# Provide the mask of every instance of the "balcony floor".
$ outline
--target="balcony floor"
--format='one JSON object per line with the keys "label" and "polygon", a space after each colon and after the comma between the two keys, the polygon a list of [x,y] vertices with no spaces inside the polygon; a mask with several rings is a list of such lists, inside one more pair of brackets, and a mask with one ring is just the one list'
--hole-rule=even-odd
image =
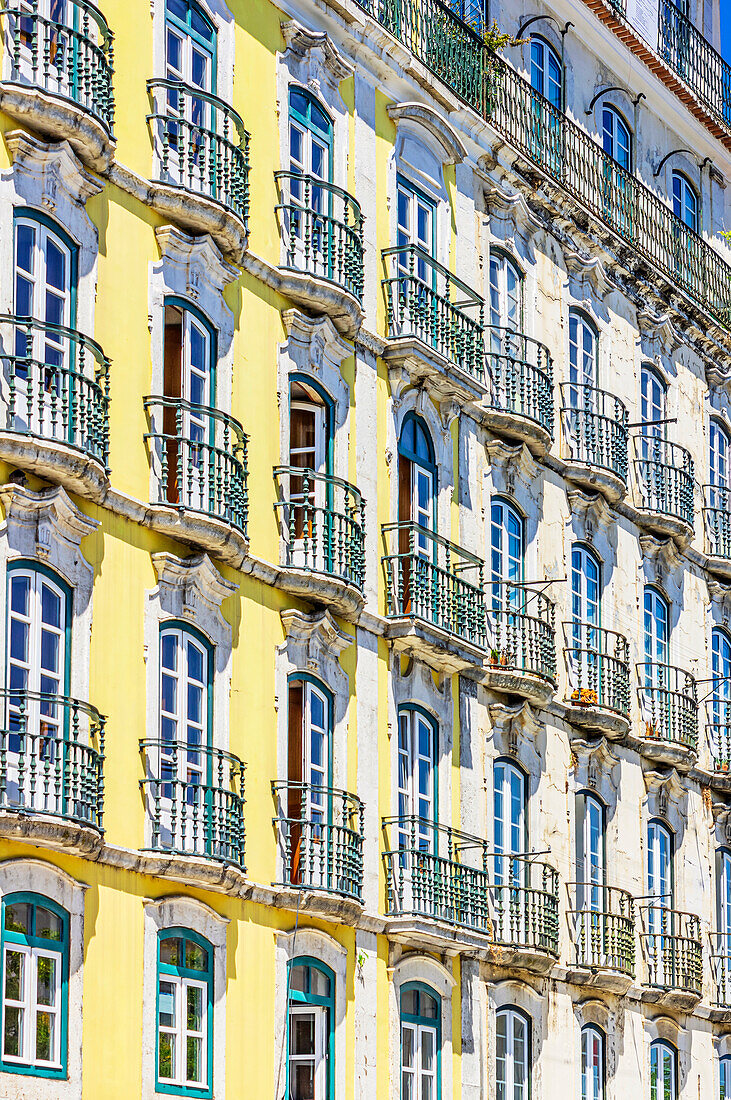
{"label": "balcony floor", "polygon": [[535,420],[517,413],[493,408],[487,408],[483,404],[480,408],[480,418],[483,425],[497,436],[505,437],[512,442],[525,443],[534,456],[541,457],[550,449],[552,441],[550,433]]}
{"label": "balcony floor", "polygon": [[627,489],[626,482],[619,476],[608,469],[568,458],[564,460],[566,478],[585,489],[594,492],[600,492],[611,503],[616,503],[626,495]]}
{"label": "balcony floor", "polygon": [[555,687],[551,682],[533,672],[524,670],[497,666],[486,666],[483,671],[480,680],[485,687],[499,694],[517,696],[540,708],[545,706],[555,693]]}
{"label": "balcony floor", "polygon": [[445,357],[435,349],[414,336],[390,338],[382,356],[389,366],[389,375],[395,390],[403,387],[406,377],[411,385],[417,387],[422,384],[438,398],[445,400],[454,399],[461,405],[480,401],[488,390],[484,382]]}
{"label": "balcony floor", "polygon": [[1,81],[0,86],[0,109],[22,124],[56,142],[66,140],[85,165],[100,173],[107,172],[114,158],[116,143],[100,120],[89,111],[64,96],[53,94],[33,85],[19,82]]}
{"label": "balcony floor", "polygon": [[619,740],[626,736],[630,728],[630,719],[616,711],[600,705],[582,706],[566,701],[563,705],[565,720],[572,726],[580,730],[601,733],[610,739]]}
{"label": "balcony floor", "polygon": [[485,658],[484,649],[425,620],[403,616],[388,619],[384,636],[392,643],[395,652],[411,655],[438,671],[451,674],[471,669],[482,669]]}

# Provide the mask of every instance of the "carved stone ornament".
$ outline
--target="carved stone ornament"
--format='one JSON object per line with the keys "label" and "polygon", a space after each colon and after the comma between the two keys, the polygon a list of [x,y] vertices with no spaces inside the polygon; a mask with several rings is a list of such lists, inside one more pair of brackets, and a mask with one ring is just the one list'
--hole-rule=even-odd
{"label": "carved stone ornament", "polygon": [[60,197],[59,192],[64,192],[73,203],[83,207],[89,198],[101,192],[104,185],[87,172],[67,141],[47,144],[23,131],[12,131],[4,136],[13,158],[13,171],[14,175],[25,174],[33,180],[41,193],[43,207],[52,212],[56,210]]}
{"label": "carved stone ornament", "polygon": [[524,702],[514,706],[501,703],[494,703],[489,706],[489,713],[495,740],[499,747],[500,751],[517,758],[524,759],[528,756],[541,758],[536,745],[536,735],[540,728],[530,703]]}
{"label": "carved stone ornament", "polygon": [[724,584],[714,579],[708,578],[707,585],[712,604],[720,609],[723,623],[728,624],[731,619],[731,585]]}
{"label": "carved stone ornament", "polygon": [[11,549],[25,556],[51,562],[68,576],[72,575],[74,565],[85,560],[80,552],[80,540],[98,530],[100,523],[79,510],[63,488],[59,487],[34,492],[22,486],[7,484],[0,487],[0,494],[6,513],[5,520],[8,544]]}
{"label": "carved stone ornament", "polygon": [[510,444],[496,437],[487,440],[485,446],[490,462],[490,469],[494,490],[511,496],[515,494],[516,484],[519,483],[527,489],[530,489],[538,475],[538,467],[529,449],[524,443]]}
{"label": "carved stone ornament", "polygon": [[225,624],[221,611],[222,601],[238,592],[238,585],[226,580],[214,566],[207,554],[197,554],[187,558],[182,558],[167,552],[152,553],[152,560],[158,578],[160,603],[166,611],[180,617],[201,622],[212,615],[218,620],[219,625]]}
{"label": "carved stone ornament", "polygon": [[353,74],[354,68],[340,52],[326,32],[308,30],[294,19],[281,23],[281,30],[289,52],[297,58],[301,66],[306,66],[308,70],[308,82],[323,77],[335,90],[340,82]]}
{"label": "carved stone ornament", "polygon": [[164,261],[184,272],[184,280],[187,293],[193,301],[197,301],[201,296],[204,287],[220,295],[228,284],[238,277],[238,270],[224,260],[222,254],[209,235],[191,236],[172,225],[161,225],[154,230]]}
{"label": "carved stone ornament", "polygon": [[567,496],[570,509],[572,525],[578,537],[592,543],[596,533],[600,530],[608,530],[616,521],[615,513],[601,494],[589,493],[575,488],[567,491]]}
{"label": "carved stone ornament", "polygon": [[647,309],[637,311],[637,321],[642,343],[644,349],[670,355],[682,344],[681,336],[669,314],[658,315]]}
{"label": "carved stone ornament", "polygon": [[571,747],[576,762],[574,767],[576,787],[584,787],[594,790],[598,790],[603,779],[607,780],[615,792],[618,788],[620,776],[620,762],[605,737],[593,739],[572,740]]}
{"label": "carved stone ornament", "polygon": [[342,651],[354,643],[354,639],[340,630],[328,610],[307,614],[294,609],[287,609],[281,612],[281,618],[286,634],[286,648],[291,664],[296,667],[309,669],[323,674],[330,664],[337,664]]}
{"label": "carved stone ornament", "polygon": [[682,567],[683,559],[676,543],[672,538],[661,539],[649,534],[641,534],[639,538],[643,564],[648,580],[666,588],[674,587],[679,588],[682,581]]}
{"label": "carved stone ornament", "polygon": [[491,179],[484,187],[484,199],[487,212],[489,213],[493,235],[506,245],[519,238],[525,246],[528,258],[533,259],[532,240],[543,227],[541,220],[532,212],[523,193],[519,191],[510,192]]}
{"label": "carved stone ornament", "polygon": [[459,164],[467,157],[467,151],[456,132],[445,119],[443,115],[427,104],[415,102],[403,102],[389,105],[387,109],[389,116],[397,125],[402,121],[407,120],[421,126],[430,133],[442,150],[442,164]]}
{"label": "carved stone ornament", "polygon": [[675,821],[684,824],[687,819],[687,787],[681,780],[675,768],[670,767],[661,771],[649,769],[644,771],[644,779],[647,792],[650,815],[659,817],[671,822]]}
{"label": "carved stone ornament", "polygon": [[570,289],[573,297],[578,301],[591,301],[592,296],[603,302],[607,293],[616,287],[616,283],[599,257],[587,255],[578,251],[572,251],[564,247],[563,255],[568,275]]}
{"label": "carved stone ornament", "polygon": [[716,829],[718,830],[721,841],[725,846],[731,846],[731,806],[726,802],[716,801],[711,803],[711,809]]}
{"label": "carved stone ornament", "polygon": [[287,347],[290,359],[297,368],[322,376],[328,366],[340,372],[342,362],[352,354],[352,348],[340,337],[330,319],[323,316],[311,317],[295,309],[282,312],[282,318],[288,338]]}

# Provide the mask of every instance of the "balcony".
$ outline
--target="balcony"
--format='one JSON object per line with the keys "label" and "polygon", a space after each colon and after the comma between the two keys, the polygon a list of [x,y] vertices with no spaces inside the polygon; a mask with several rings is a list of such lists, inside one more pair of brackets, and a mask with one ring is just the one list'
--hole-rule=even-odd
{"label": "balcony", "polygon": [[489,637],[489,651],[483,681],[487,687],[498,693],[519,696],[540,707],[546,704],[556,689],[555,609],[553,603],[541,593],[525,586],[508,585],[492,582],[493,606],[488,611]]}
{"label": "balcony", "polygon": [[280,267],[282,277],[281,291],[299,305],[314,312],[327,314],[346,336],[352,337],[361,324],[364,281],[363,250],[363,217],[357,201],[343,189],[312,176],[290,171],[275,172],[278,199],[276,210],[283,252]]}
{"label": "balcony", "polygon": [[278,581],[280,587],[302,598],[314,598],[350,618],[362,609],[365,575],[365,502],[356,488],[342,479],[303,468],[281,466],[274,469],[277,499],[274,505],[280,532],[281,560],[284,570]]}
{"label": "balcony", "polygon": [[625,496],[628,477],[628,413],[623,403],[614,395],[591,386],[561,383],[562,407],[561,411],[567,478],[588,489],[602,492],[610,502],[615,502]]}
{"label": "balcony", "polygon": [[240,261],[247,244],[249,203],[249,135],[236,111],[216,96],[175,80],[153,79],[146,82],[152,109],[147,118],[153,141],[155,173],[149,204],[159,213],[194,234],[209,233],[223,253],[236,261]]}
{"label": "balcony", "polygon": [[634,900],[628,892],[614,887],[593,883],[571,883],[569,887],[570,901],[569,922],[574,950],[576,973],[570,978],[620,995],[626,993],[635,976],[635,921]]}
{"label": "balcony", "polygon": [[247,552],[248,495],[247,490],[247,438],[239,422],[228,414],[175,397],[148,396],[143,401],[149,417],[150,430],[144,437],[149,450],[152,474],[153,525],[166,533],[205,550],[230,564],[239,565]]}
{"label": "balcony", "polygon": [[17,839],[45,839],[55,845],[87,853],[98,848],[102,831],[104,790],[103,769],[106,719],[90,704],[64,696],[46,693],[2,690],[4,718],[0,732],[0,831]]}
{"label": "balcony", "polygon": [[144,776],[140,783],[148,823],[147,846],[150,851],[186,859],[168,861],[181,875],[213,879],[219,873],[215,870],[187,867],[191,859],[235,865],[240,872],[244,872],[244,764],[234,755],[223,750],[181,741],[154,739],[140,739],[139,746],[143,758]]}
{"label": "balcony", "polygon": [[711,1014],[712,1019],[720,1018],[728,1024],[731,1013],[731,935],[727,933],[711,933],[711,953],[710,957],[713,988],[713,994]]}
{"label": "balcony", "polygon": [[686,449],[662,438],[643,433],[635,436],[635,467],[639,498],[639,507],[642,522],[653,532],[663,536],[671,536],[684,543],[693,537],[694,505],[694,466],[692,457]]}
{"label": "balcony", "polygon": [[543,862],[516,856],[494,856],[493,884],[491,889],[494,941],[493,961],[500,965],[546,973],[552,968],[559,953],[559,913],[558,874],[556,870]]}
{"label": "balcony", "polygon": [[383,853],[386,876],[386,912],[395,921],[388,934],[422,948],[426,944],[432,949],[444,946],[444,937],[453,938],[453,933],[433,927],[433,922],[466,930],[487,937],[491,930],[487,865],[487,843],[478,838],[415,816],[384,818],[383,826],[386,849]]}
{"label": "balcony", "polygon": [[386,305],[386,323],[389,340],[384,356],[399,383],[406,377],[414,385],[426,384],[439,397],[454,398],[462,403],[479,401],[485,392],[483,340],[484,300],[421,248],[411,245],[384,249],[382,254],[387,277],[382,280]]}
{"label": "balcony", "polygon": [[708,545],[708,568],[727,581],[731,580],[731,488],[725,486],[705,485],[703,489],[704,506],[703,513]]}
{"label": "balcony", "polygon": [[46,15],[47,5],[40,5],[37,0],[1,0],[0,14],[5,20],[5,60],[9,77],[0,83],[0,108],[17,121],[56,141],[67,140],[84,163],[97,171],[104,172],[113,160],[115,144],[113,136],[114,104],[112,83],[113,63],[113,35],[100,11],[86,0],[69,0],[51,7],[52,16]]}
{"label": "balcony", "polygon": [[710,753],[712,767],[717,779],[722,778],[727,781],[731,790],[731,704],[724,700],[714,702],[710,701],[708,705],[711,720],[706,726],[708,746]]}
{"label": "balcony", "polygon": [[641,719],[640,745],[643,755],[665,764],[690,766],[695,760],[698,746],[698,710],[696,684],[692,674],[673,666],[659,663],[646,662],[637,665]]}
{"label": "balcony", "polygon": [[565,643],[564,649],[570,694],[566,702],[566,718],[574,726],[611,737],[621,737],[630,730],[630,679],[629,646],[626,638],[619,633],[601,628],[591,623],[571,621],[563,624]]}
{"label": "balcony", "polygon": [[549,350],[538,341],[509,329],[489,325],[485,332],[485,360],[487,375],[488,392],[482,403],[482,422],[494,433],[525,444],[537,455],[545,453],[552,443],[554,428],[553,368]]}
{"label": "balcony", "polygon": [[475,665],[482,666],[487,639],[485,598],[483,588],[483,561],[435,533],[411,521],[384,525],[382,530],[387,552],[383,559],[386,587],[386,614],[390,621],[386,632],[396,650],[410,652],[438,670],[456,672]]}
{"label": "balcony", "polygon": [[[343,899],[362,903],[364,814],[364,805],[358,797],[343,791],[307,783],[282,781],[271,783],[276,809],[274,820],[282,859],[282,879],[277,885],[288,891],[310,891],[335,899]],[[326,901],[318,906],[327,915],[332,909]],[[308,899],[303,906],[311,912],[313,905]]]}
{"label": "balcony", "polygon": [[0,459],[37,475],[62,484],[69,490],[100,501],[107,483],[109,387],[109,361],[96,343],[75,330],[52,324],[13,316],[0,316],[0,353],[5,424],[0,430]]}
{"label": "balcony", "polygon": [[697,915],[678,911],[660,906],[643,906],[643,931],[641,937],[648,970],[648,985],[659,992],[659,996],[651,998],[669,1007],[692,1008],[702,996],[703,973],[700,920]]}
{"label": "balcony", "polygon": [[674,0],[659,0],[659,30],[658,53],[719,121],[727,127],[731,127],[731,67],[682,12]]}

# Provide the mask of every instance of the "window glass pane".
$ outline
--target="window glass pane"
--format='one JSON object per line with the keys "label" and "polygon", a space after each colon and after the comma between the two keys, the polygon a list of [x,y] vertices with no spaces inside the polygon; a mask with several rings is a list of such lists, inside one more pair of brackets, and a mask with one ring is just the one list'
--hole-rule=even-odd
{"label": "window glass pane", "polygon": [[438,1014],[438,1009],[437,1000],[425,992],[421,993],[420,1002],[421,1016],[427,1018],[436,1019]]}
{"label": "window glass pane", "polygon": [[16,902],[5,906],[5,926],[6,930],[24,934],[30,934],[31,905],[26,902]]}
{"label": "window glass pane", "polygon": [[26,576],[13,576],[11,583],[11,608],[13,612],[26,616],[28,615],[28,606],[30,579]]}
{"label": "window glass pane", "polygon": [[172,1028],[176,1026],[175,1002],[175,984],[169,981],[161,980],[159,986],[159,1022],[161,1027]]}
{"label": "window glass pane", "polygon": [[26,272],[33,273],[33,264],[35,237],[35,231],[34,227],[28,225],[20,224],[17,227],[16,238],[16,266]]}
{"label": "window glass pane", "polygon": [[203,1013],[203,991],[201,987],[192,985],[187,987],[187,1030],[198,1033],[202,1031]]}
{"label": "window glass pane", "polygon": [[11,1057],[19,1057],[22,1050],[24,1041],[23,1034],[23,1026],[24,1014],[20,1008],[5,1005],[4,1054]]}
{"label": "window glass pane", "polygon": [[297,112],[301,117],[306,117],[308,113],[308,107],[309,99],[302,93],[295,89],[290,89],[290,105],[291,109]]}
{"label": "window glass pane", "polygon": [[208,967],[208,952],[200,945],[194,941],[186,940],[186,957],[185,966],[189,969],[205,971]]}
{"label": "window glass pane", "polygon": [[310,968],[310,990],[311,994],[321,997],[325,997],[329,996],[330,990],[330,980],[324,972],[315,968]]}
{"label": "window glass pane", "polygon": [[6,950],[5,955],[5,1000],[23,1001],[25,996],[24,987],[25,969],[24,962],[25,956],[16,951]]}
{"label": "window glass pane", "polygon": [[307,991],[307,967],[300,965],[290,967],[290,989],[303,993]]}
{"label": "window glass pane", "polygon": [[162,664],[164,668],[174,671],[177,669],[177,637],[173,634],[169,633],[162,636]]}
{"label": "window glass pane", "polygon": [[[402,1066],[405,1068],[412,1068],[414,1064],[414,1040],[415,1034],[413,1028],[404,1026],[402,1028]],[[402,998],[402,1007],[403,1005],[403,996]]]}
{"label": "window glass pane", "polygon": [[45,1012],[39,1011],[36,1016],[36,1059],[40,1061],[51,1061],[53,1052],[54,1042],[55,1015]]}
{"label": "window glass pane", "polygon": [[35,936],[58,942],[62,939],[62,920],[57,914],[41,906],[36,906]]}
{"label": "window glass pane", "polygon": [[425,1028],[421,1030],[421,1065],[422,1071],[431,1072],[433,1068],[434,1057],[435,1037],[434,1031]]}
{"label": "window glass pane", "polygon": [[315,1096],[315,1069],[314,1062],[300,1062],[290,1067],[291,1091],[291,1100],[312,1100]]}
{"label": "window glass pane", "polygon": [[315,1055],[315,1013],[292,1013],[290,1020],[290,1053],[294,1055]]}
{"label": "window glass pane", "polygon": [[188,1035],[187,1044],[187,1080],[194,1082],[202,1082],[202,1038]]}
{"label": "window glass pane", "polygon": [[192,642],[188,642],[188,670],[190,678],[199,682],[203,681],[203,654],[199,647]]}
{"label": "window glass pane", "polygon": [[401,993],[401,1007],[402,1013],[409,1015],[418,1015],[418,992],[412,988]]}
{"label": "window glass pane", "polygon": [[174,966],[180,966],[182,963],[182,940],[176,937],[171,937],[160,940],[160,962]]}
{"label": "window glass pane", "polygon": [[159,1036],[158,1075],[160,1079],[170,1079],[174,1077],[176,1071],[175,1064],[175,1035],[161,1032]]}
{"label": "window glass pane", "polygon": [[45,956],[38,956],[37,961],[37,1004],[45,1006],[53,1006],[55,1002],[56,978],[56,960]]}

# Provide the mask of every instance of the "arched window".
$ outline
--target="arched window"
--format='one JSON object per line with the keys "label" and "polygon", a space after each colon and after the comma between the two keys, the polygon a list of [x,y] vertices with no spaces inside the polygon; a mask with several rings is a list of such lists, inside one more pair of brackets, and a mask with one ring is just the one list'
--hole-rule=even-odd
{"label": "arched window", "polygon": [[645,661],[666,666],[669,662],[669,610],[667,601],[659,591],[652,586],[646,586],[644,593],[644,645]]}
{"label": "arched window", "polygon": [[719,1059],[719,1100],[731,1100],[731,1056],[727,1055]]}
{"label": "arched window", "polygon": [[[290,377],[288,498],[290,505],[286,519],[292,565],[328,572],[334,566],[333,487],[329,478],[332,473],[333,457],[333,404],[328,395],[312,380],[301,374]],[[298,470],[307,471],[301,475]]]}
{"label": "arched window", "polygon": [[632,144],[630,131],[623,117],[613,106],[605,105],[602,112],[602,127],[603,149],[606,154],[611,157],[624,169],[631,172],[632,154]]}
{"label": "arched window", "polygon": [[288,1049],[287,1071],[288,1082],[287,1095],[290,1100],[334,1100],[334,976],[331,970],[317,959],[304,956],[292,960],[288,966]]}
{"label": "arched window", "polygon": [[601,564],[594,552],[582,542],[572,547],[571,560],[571,590],[572,602],[571,625],[571,648],[569,652],[569,675],[572,693],[585,691],[596,693],[596,700],[592,695],[592,701],[601,702],[601,642],[600,638],[601,618]]}
{"label": "arched window", "polygon": [[[399,441],[399,520],[403,523],[414,523],[429,530],[435,527],[436,470],[432,442],[424,420],[410,413],[404,420]],[[428,542],[423,535],[417,539],[418,551],[428,557]]]}
{"label": "arched window", "polygon": [[67,991],[69,972],[69,918],[67,912],[48,898],[28,893],[5,895],[2,905],[2,941],[3,963],[2,985],[3,1025],[2,1068],[50,1077],[65,1077],[67,1054]]}
{"label": "arched window", "polygon": [[411,982],[401,986],[400,997],[401,1039],[401,1100],[439,1100],[441,1093],[441,1000],[435,992],[421,983]]}
{"label": "arched window", "polygon": [[651,1044],[650,1053],[650,1100],[677,1100],[677,1052],[672,1045],[663,1040],[656,1040]]}
{"label": "arched window", "polygon": [[652,909],[672,909],[674,884],[672,871],[673,853],[673,836],[669,829],[663,822],[653,819],[648,823],[647,891],[650,897]]}
{"label": "arched window", "polygon": [[666,419],[666,405],[667,389],[663,380],[652,367],[644,365],[641,370],[641,417],[643,435],[658,438],[664,438],[666,434],[666,424],[661,422]]}
{"label": "arched window", "polygon": [[330,886],[331,859],[322,860],[320,851],[332,814],[332,727],[333,701],[331,692],[321,683],[308,674],[297,672],[288,677],[288,726],[289,730],[287,812],[289,823],[289,841],[286,854],[290,866],[285,868],[286,880],[296,884],[303,883],[314,888]]}
{"label": "arched window", "polygon": [[579,886],[581,908],[590,908],[594,913],[601,910],[603,888],[605,881],[605,807],[601,800],[590,791],[580,791],[576,797],[576,838],[577,882]]}
{"label": "arched window", "polygon": [[496,1100],[530,1100],[530,1068],[531,1026],[530,1019],[516,1008],[506,1007],[498,1010],[496,1014],[496,1065],[495,1070]]}
{"label": "arched window", "polygon": [[318,181],[330,182],[332,178],[332,152],[333,130],[331,120],[314,97],[302,87],[291,86],[289,92],[289,174],[286,180],[285,211],[285,227],[287,242],[287,265],[296,269],[309,271],[327,278],[332,277],[336,244],[328,217],[332,215],[332,195],[328,190],[318,185]]}
{"label": "arched window", "polygon": [[[716,980],[721,979],[727,996],[731,991],[729,983],[731,979],[731,852],[725,848],[717,852],[716,859],[718,934],[718,942],[716,951],[720,957],[717,961],[722,966]],[[731,1086],[731,1078],[728,1085]]]}
{"label": "arched window", "polygon": [[189,929],[174,928],[161,931],[158,937],[158,1001],[157,1080],[163,1091],[199,1092],[211,1089],[212,1063],[212,1041],[213,947],[207,940]]}
{"label": "arched window", "polygon": [[531,86],[554,107],[560,110],[562,106],[562,66],[560,58],[553,48],[544,39],[534,35],[530,40],[531,74]]}
{"label": "arched window", "polygon": [[587,1025],[582,1028],[581,1035],[581,1100],[604,1100],[605,1068],[605,1046],[604,1033],[597,1027],[593,1025]]}
{"label": "arched window", "polygon": [[499,759],[494,762],[493,787],[493,835],[495,855],[494,873],[496,886],[502,886],[523,879],[523,865],[521,861],[508,858],[512,855],[522,855],[527,851],[528,839],[526,804],[526,779],[522,770],[510,760]]}
{"label": "arched window", "polygon": [[514,607],[519,599],[519,585],[523,582],[524,558],[524,519],[510,503],[501,498],[495,498],[491,505],[491,555],[492,599],[493,609],[500,610]]}
{"label": "arched window", "polygon": [[673,212],[687,227],[696,232],[699,230],[699,205],[697,193],[685,175],[677,170],[672,172],[672,190]]}
{"label": "arched window", "polygon": [[[729,434],[723,425],[716,419],[711,419],[710,424],[710,446],[709,451],[710,483],[711,487],[723,490],[729,488],[729,449],[730,439]],[[711,496],[713,500],[723,501],[727,498],[722,492],[714,495],[712,491]],[[720,507],[722,504],[709,503],[709,507]]]}
{"label": "arched window", "polygon": [[[319,180],[327,181],[331,179],[331,154],[333,135],[332,121],[314,97],[304,88],[291,86],[289,92],[289,117],[290,171]],[[315,198],[322,199],[321,190]],[[293,186],[293,199],[295,194]]]}
{"label": "arched window", "polygon": [[711,735],[713,743],[712,748],[717,766],[728,765],[731,746],[731,639],[725,630],[715,627],[712,632],[712,684],[711,707],[712,720]]}
{"label": "arched window", "polygon": [[593,395],[585,389],[597,387],[598,371],[598,335],[594,326],[582,312],[572,309],[569,313],[569,361],[570,405],[575,408],[584,408],[588,403],[593,405]]}
{"label": "arched window", "polygon": [[[508,255],[500,251],[490,251],[490,325],[494,328],[518,332],[522,330],[522,308],[523,275]],[[502,345],[499,331],[493,334],[493,341],[498,341],[492,351],[499,351]]]}
{"label": "arched window", "polygon": [[431,850],[433,843],[433,829],[430,825],[437,820],[437,748],[438,734],[436,721],[416,704],[404,704],[399,708],[398,771],[398,793],[399,847],[412,848],[415,839],[417,847],[422,850]]}

